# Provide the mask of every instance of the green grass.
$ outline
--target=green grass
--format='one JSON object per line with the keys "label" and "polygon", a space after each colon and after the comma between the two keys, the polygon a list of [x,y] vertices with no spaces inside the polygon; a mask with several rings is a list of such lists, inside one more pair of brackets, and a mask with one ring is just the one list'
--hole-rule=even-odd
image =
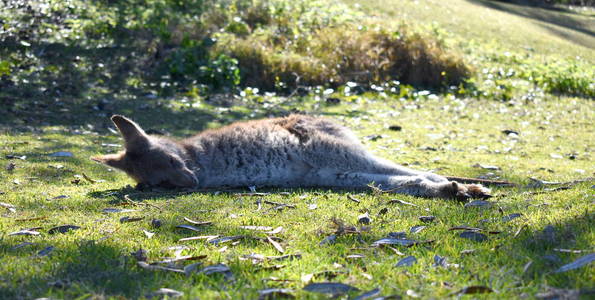
{"label": "green grass", "polygon": [[[538,9],[491,1],[362,1],[361,9],[381,19],[426,27],[453,51],[460,51],[476,70],[472,79],[477,87],[428,95],[402,85],[371,93],[345,96],[343,87],[326,96],[324,87],[312,88],[310,95],[289,97],[253,95],[254,89],[244,89],[243,96],[203,96],[192,85],[170,88],[177,91],[171,98],[158,95],[160,87],[132,77],[105,71],[97,63],[125,65],[126,49],[97,49],[82,55],[78,77],[66,72],[46,78],[33,71],[30,77],[42,83],[57,79],[47,91],[19,80],[0,92],[0,202],[14,205],[15,213],[0,206],[0,299],[59,298],[71,299],[140,298],[164,287],[184,292],[184,298],[258,298],[258,290],[274,287],[290,288],[297,298],[326,298],[303,290],[305,275],[327,271],[332,275],[313,277],[314,282],[329,281],[347,283],[365,291],[380,287],[383,296],[417,294],[422,298],[442,298],[469,285],[490,286],[495,293],[467,296],[494,299],[532,297],[551,288],[592,290],[593,264],[557,275],[554,270],[594,250],[593,181],[584,182],[562,191],[526,194],[540,189],[529,189],[530,177],[552,181],[570,181],[594,176],[593,162],[595,103],[585,95],[565,96],[524,75],[556,61],[563,70],[545,68],[546,80],[564,86],[564,78],[588,79],[593,69],[592,37],[583,33],[592,30],[592,16]],[[141,193],[129,187],[134,184],[126,175],[90,161],[87,157],[117,151],[122,139],[111,130],[110,115],[117,112],[133,118],[145,128],[180,137],[239,120],[281,115],[296,111],[333,118],[353,129],[373,152],[401,164],[446,175],[499,178],[521,184],[523,188],[495,188],[492,208],[465,208],[462,203],[397,195],[353,194],[361,203],[349,201],[347,192],[326,190],[262,190],[272,195],[260,197],[242,197],[229,193]],[[144,248],[150,262],[173,256],[172,246],[187,245],[181,255],[207,255],[203,260],[181,262],[178,267],[201,261],[205,266],[221,263],[230,266],[235,279],[227,281],[221,274],[182,274],[141,269],[130,253]],[[239,228],[244,225],[284,227],[279,237],[286,254],[301,254],[301,259],[253,263],[242,256],[254,253],[268,256],[281,255],[272,245],[249,237],[226,249],[200,241],[178,242],[180,238],[203,235],[264,237],[264,234]],[[394,267],[402,257],[390,249],[370,247],[373,241],[402,230],[412,239],[436,241],[410,248],[395,246],[402,254],[415,256],[419,262],[410,267]],[[367,211],[373,219],[369,230],[357,235],[339,236],[333,245],[318,244],[333,231],[332,217],[357,226],[357,217]],[[450,227],[464,225],[502,232],[481,243],[460,238]],[[578,30],[522,16],[533,11],[572,23]],[[214,223],[195,232],[177,228],[186,218]],[[48,234],[49,228],[67,224],[78,225],[81,229],[63,234]],[[268,204],[254,204],[259,199],[296,205],[278,212]],[[40,236],[8,236],[13,231],[39,227]],[[459,267],[433,267],[435,255],[443,256]],[[77,51],[74,47],[55,50],[67,61]],[[102,213],[109,207],[136,209],[126,213]],[[49,157],[55,151],[71,151],[75,157]],[[144,217],[140,222],[120,223],[123,216]],[[390,199],[400,199],[418,206],[387,204]],[[582,254],[556,252],[555,248],[585,250]],[[505,223],[503,216],[520,212],[523,216]],[[417,217],[432,214],[437,220],[426,224]],[[330,96],[340,98],[340,104],[334,106],[324,101]],[[414,225],[428,226],[415,235],[408,231]],[[50,255],[38,257],[38,251],[53,245]],[[161,228],[151,228],[151,219],[162,220]],[[498,166],[496,171],[479,168],[476,164]],[[504,135],[503,130],[517,130],[519,137]],[[129,88],[118,89],[120,80],[128,82]],[[6,155],[26,156],[25,160],[9,159]],[[388,130],[390,125],[401,125],[402,131]],[[545,25],[568,34],[563,38]],[[143,229],[156,233],[147,239]],[[97,182],[92,183],[80,177],[84,174]],[[365,137],[382,135],[374,141]],[[347,258],[358,253],[364,258]],[[114,61],[101,61],[110,55]],[[475,248],[472,254],[460,253]],[[281,264],[281,269],[266,268]]]}
{"label": "green grass", "polygon": [[[0,160],[3,166],[12,161],[17,167],[13,172],[2,171],[1,201],[16,206],[16,213],[3,212],[1,220],[0,294],[5,298],[116,296],[135,298],[163,287],[179,290],[189,297],[255,298],[258,290],[270,287],[293,288],[298,297],[317,297],[303,290],[302,275],[330,270],[344,272],[331,279],[317,278],[313,281],[329,280],[347,283],[364,290],[380,287],[384,295],[403,294],[410,289],[424,297],[442,297],[468,285],[485,285],[495,290],[494,298],[533,295],[549,286],[569,288],[590,288],[593,268],[587,267],[561,274],[551,274],[558,266],[576,259],[580,255],[554,252],[553,248],[593,250],[592,182],[578,185],[569,190],[530,196],[523,195],[524,190],[497,188],[495,206],[485,209],[466,208],[460,203],[395,195],[358,194],[359,204],[350,201],[345,192],[291,190],[289,195],[272,194],[261,199],[296,205],[295,209],[271,211],[266,203],[258,212],[255,197],[238,197],[231,194],[194,193],[185,195],[140,193],[125,186],[134,183],[122,173],[114,172],[87,159],[91,155],[108,152],[109,148],[100,145],[121,142],[117,136],[104,130],[77,133],[65,126],[46,126],[39,132],[8,130],[2,136],[2,154],[27,155],[26,160]],[[377,100],[375,94],[345,99],[341,106],[318,106],[312,98],[304,99],[300,107],[311,113],[336,116],[360,135],[381,134],[383,138],[365,143],[378,154],[398,162],[448,175],[479,176],[489,172],[472,166],[478,163],[499,166],[498,177],[526,184],[529,177],[563,181],[583,178],[592,175],[593,102],[581,100],[542,101],[532,104],[511,106],[503,103],[453,99],[402,101],[392,98]],[[203,264],[225,263],[231,267],[236,281],[227,282],[219,275],[185,275],[139,269],[130,253],[142,248],[148,252],[149,262],[172,256],[167,247],[188,245],[182,255],[208,255]],[[240,229],[240,225],[283,226],[283,231],[278,235],[286,254],[302,254],[301,260],[274,262],[257,265],[241,260],[242,256],[254,253],[270,256],[280,254],[269,244],[248,238],[224,251],[203,241],[177,242],[181,238],[197,235],[265,235]],[[396,231],[408,231],[411,226],[423,224],[416,218],[423,215],[436,215],[436,221],[418,234],[408,234],[412,239],[435,240],[435,244],[396,249],[418,258],[418,264],[408,268],[393,267],[400,257],[390,250],[369,247],[373,241]],[[372,217],[371,230],[358,236],[340,236],[335,244],[320,247],[319,242],[332,232],[331,217],[337,217],[350,224],[357,224],[357,216],[367,211]],[[482,243],[465,240],[447,229],[459,225],[477,226],[503,232]],[[197,234],[174,227],[184,223],[183,218],[215,222]],[[64,234],[48,235],[48,229],[65,223],[81,226],[80,230]],[[449,269],[432,267],[434,255],[444,256],[461,267]],[[7,236],[11,231],[41,226],[41,236]],[[146,128],[154,128],[164,122],[149,111],[144,118]],[[107,214],[101,211],[109,207],[132,208],[136,212]],[[47,155],[56,151],[72,151],[73,158],[52,158]],[[141,216],[144,220],[134,223],[119,223],[122,216]],[[395,198],[414,203],[420,207],[385,204]],[[83,173],[101,183],[71,182]],[[550,223],[556,230],[552,241],[541,231]],[[38,251],[49,246],[55,247],[48,257],[35,257]],[[505,128],[520,131],[518,140],[501,133]],[[501,216],[521,212],[524,216],[506,223]],[[151,205],[123,206],[127,193],[132,200]],[[162,219],[163,226],[157,230],[150,227],[152,218]],[[261,270],[276,263],[285,267],[279,270]],[[396,132],[386,129],[393,124],[402,125],[402,131]],[[142,228],[157,233],[151,239],[144,236]],[[67,286],[59,289],[47,284],[59,281]],[[477,249],[474,254],[460,255],[464,249]],[[347,259],[350,254],[366,255],[361,259]],[[286,282],[265,281],[273,277],[292,281]],[[12,248],[24,242],[34,243],[18,249]],[[46,200],[60,195],[68,195],[66,199]],[[526,228],[515,238],[514,233],[525,224]],[[382,208],[389,208],[385,215],[377,216]],[[523,268],[531,260],[532,266],[524,273]],[[313,211],[307,207],[312,202],[318,205]],[[552,153],[563,155],[561,159],[551,158]],[[434,147],[438,151],[426,151],[422,147]],[[556,262],[549,261],[547,255],[555,255]],[[179,127],[175,133],[186,132],[187,128]],[[44,220],[17,221],[37,217]],[[495,219],[489,223],[481,223],[481,219]],[[439,140],[427,135],[443,135]]]}

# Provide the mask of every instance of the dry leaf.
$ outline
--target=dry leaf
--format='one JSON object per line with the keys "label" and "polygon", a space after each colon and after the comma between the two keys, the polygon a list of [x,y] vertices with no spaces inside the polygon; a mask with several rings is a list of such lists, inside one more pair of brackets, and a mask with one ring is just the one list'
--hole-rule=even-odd
{"label": "dry leaf", "polygon": [[292,299],[296,297],[292,295],[293,291],[293,290],[289,289],[277,288],[272,288],[268,289],[260,290],[258,291],[259,295],[259,300],[277,299],[286,298]]}
{"label": "dry leaf", "polygon": [[280,244],[272,239],[268,236],[266,236],[267,241],[273,245],[280,253],[284,253],[284,250]]}
{"label": "dry leaf", "polygon": [[197,232],[201,232],[202,230],[198,228],[191,225],[181,224],[183,225],[177,225],[176,228],[186,229],[189,230]]}
{"label": "dry leaf", "polygon": [[50,154],[47,156],[54,157],[72,157],[74,156],[72,152],[66,151],[59,151]]}
{"label": "dry leaf", "polygon": [[5,208],[12,213],[16,212],[16,209],[14,205],[8,203],[0,202],[0,206]]}
{"label": "dry leaf", "polygon": [[377,299],[382,298],[384,297],[376,297],[380,295],[380,290],[379,288],[375,288],[375,289],[368,291],[365,292],[354,298],[352,299],[355,300],[363,300],[372,298]]}
{"label": "dry leaf", "polygon": [[66,233],[72,230],[76,230],[81,228],[81,227],[74,225],[61,225],[63,226],[58,226],[50,229],[48,232],[49,234],[62,233]]}
{"label": "dry leaf", "polygon": [[184,238],[177,240],[181,242],[183,241],[198,240],[204,240],[202,239],[209,241],[215,239],[219,237],[218,235],[208,235],[204,236],[197,236],[185,238]]}
{"label": "dry leaf", "polygon": [[56,247],[52,246],[49,246],[41,250],[37,253],[37,257],[41,257],[49,255],[54,249]]}
{"label": "dry leaf", "polygon": [[185,294],[182,292],[167,288],[161,288],[156,291],[148,295],[147,294],[148,298],[157,297],[165,297],[163,296],[174,298],[182,297]]}
{"label": "dry leaf", "polygon": [[180,269],[162,266],[156,265],[152,265],[147,263],[143,261],[138,261],[137,264],[140,267],[144,269],[154,271],[159,270],[185,274],[184,270]]}
{"label": "dry leaf", "polygon": [[144,217],[132,217],[126,216],[119,219],[120,223],[122,223],[135,222],[140,221],[144,219]]}
{"label": "dry leaf", "polygon": [[248,230],[261,231],[269,231],[273,229],[272,227],[266,226],[240,226],[240,228]]}
{"label": "dry leaf", "polygon": [[472,240],[478,242],[483,242],[487,240],[488,240],[487,236],[484,234],[474,231],[465,231],[459,234],[459,236],[463,238]]}
{"label": "dry leaf", "polygon": [[577,259],[571,263],[565,265],[556,270],[555,273],[559,273],[564,272],[582,267],[588,265],[594,261],[595,259],[595,253],[591,253]]}
{"label": "dry leaf", "polygon": [[410,228],[410,233],[411,233],[415,234],[421,232],[424,228],[425,230],[426,226],[418,225],[419,226],[414,226]]}
{"label": "dry leaf", "polygon": [[102,212],[107,213],[121,213],[130,212],[134,212],[137,210],[132,209],[128,209],[112,208],[106,208],[102,210]]}
{"label": "dry leaf", "polygon": [[[24,235],[28,235],[33,236],[40,235],[40,232],[36,231],[32,228],[33,229],[24,229],[14,232],[8,234],[9,236]],[[38,229],[40,228],[36,228],[34,229]]]}
{"label": "dry leaf", "polygon": [[341,283],[325,282],[320,283],[311,283],[305,286],[304,286],[303,290],[311,292],[321,293],[328,294],[336,295],[341,294],[346,294],[344,293],[359,291],[359,289],[349,285]]}
{"label": "dry leaf", "polygon": [[404,258],[400,260],[399,260],[395,266],[398,267],[410,266],[417,262],[417,259],[413,256],[408,256]]}
{"label": "dry leaf", "polygon": [[145,235],[146,237],[150,239],[151,238],[156,234],[154,233],[143,229],[142,231]]}
{"label": "dry leaf", "polygon": [[247,236],[241,235],[235,235],[237,236],[232,236],[216,238],[208,241],[208,243],[213,244],[218,246],[219,244],[239,240],[244,238]]}
{"label": "dry leaf", "polygon": [[188,222],[194,225],[201,226],[207,225],[211,225],[213,223],[210,221],[202,221],[204,222],[195,221],[186,217],[183,217],[184,221]]}

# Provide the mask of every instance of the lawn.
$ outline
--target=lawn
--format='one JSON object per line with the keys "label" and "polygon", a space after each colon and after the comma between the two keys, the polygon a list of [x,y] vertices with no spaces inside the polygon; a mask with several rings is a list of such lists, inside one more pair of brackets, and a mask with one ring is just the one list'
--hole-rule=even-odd
{"label": "lawn", "polygon": [[[564,298],[593,297],[594,266],[588,263],[569,271],[562,267],[595,251],[594,184],[595,101],[582,93],[554,93],[523,75],[505,75],[529,73],[553,62],[576,63],[572,74],[561,68],[559,75],[582,79],[593,71],[593,14],[533,8],[493,1],[381,1],[360,1],[360,10],[384,20],[432,27],[451,49],[461,53],[476,71],[474,88],[434,91],[389,82],[362,93],[347,92],[344,86],[311,88],[308,93],[266,94],[246,87],[241,94],[198,97],[187,91],[162,96],[155,88],[105,90],[100,83],[115,78],[99,73],[77,99],[73,95],[50,101],[17,86],[13,95],[1,91],[0,168],[0,299],[84,299],[165,297],[236,299],[266,297],[326,298],[333,293],[354,297],[373,290],[370,294],[408,298]],[[446,175],[508,180],[516,187],[493,187],[494,197],[485,202],[466,203],[381,193],[325,190],[273,190],[262,188],[225,191],[137,191],[127,175],[89,160],[91,156],[119,151],[122,140],[108,118],[115,113],[127,115],[152,132],[180,137],[236,121],[282,115],[295,111],[332,118],[354,130],[368,148],[380,156],[411,167]],[[396,245],[374,243],[389,236]],[[316,285],[325,282],[349,284]]]}

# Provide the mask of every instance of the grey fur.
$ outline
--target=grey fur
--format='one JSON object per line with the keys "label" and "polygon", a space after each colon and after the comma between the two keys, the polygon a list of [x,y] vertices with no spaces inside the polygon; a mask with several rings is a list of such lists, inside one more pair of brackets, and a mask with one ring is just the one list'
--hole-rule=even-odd
{"label": "grey fur", "polygon": [[[439,175],[426,172],[416,171],[375,156],[365,149],[350,130],[327,119],[300,115],[292,115],[288,117],[236,123],[219,129],[205,131],[195,136],[178,142],[163,138],[148,136],[142,142],[143,146],[148,140],[149,144],[146,153],[134,159],[145,161],[139,165],[149,165],[156,159],[162,160],[164,156],[178,159],[184,163],[184,169],[190,170],[194,175],[192,184],[199,188],[244,187],[250,186],[265,187],[329,187],[355,189],[365,189],[372,183],[384,190],[392,190],[393,192],[426,197],[454,198],[466,193],[471,185],[456,184]],[[150,169],[137,170],[138,161],[129,168],[122,168],[141,183],[156,184],[169,180],[170,185],[179,186],[189,186],[175,182],[177,177],[162,175],[177,172],[164,168],[157,182],[150,179],[152,172],[160,173],[159,169]],[[133,122],[117,115],[116,120],[125,119],[138,127],[139,135],[143,135],[142,129]],[[477,184],[472,186],[487,194],[487,190]],[[126,159],[126,153],[122,153],[122,160]],[[133,146],[126,142],[127,148]]]}

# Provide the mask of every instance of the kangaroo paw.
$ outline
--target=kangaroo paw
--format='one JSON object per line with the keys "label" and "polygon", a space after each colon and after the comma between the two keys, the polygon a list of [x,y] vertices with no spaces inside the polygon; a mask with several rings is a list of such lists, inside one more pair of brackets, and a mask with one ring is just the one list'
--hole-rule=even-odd
{"label": "kangaroo paw", "polygon": [[491,197],[490,190],[486,188],[481,185],[473,184],[463,184],[453,181],[451,181],[441,186],[438,196],[441,198],[452,199],[456,199],[460,201],[465,201],[471,198],[477,198],[486,199]]}

